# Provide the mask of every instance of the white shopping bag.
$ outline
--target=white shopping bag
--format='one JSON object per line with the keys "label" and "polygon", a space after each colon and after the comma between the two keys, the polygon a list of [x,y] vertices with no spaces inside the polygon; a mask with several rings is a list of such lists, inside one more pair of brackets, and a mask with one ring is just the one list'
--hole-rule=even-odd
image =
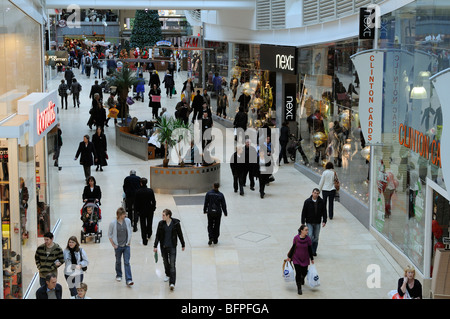
{"label": "white shopping bag", "polygon": [[291,282],[295,280],[295,274],[294,269],[291,262],[289,262],[286,260],[284,260],[283,265],[283,276],[286,282]]}
{"label": "white shopping bag", "polygon": [[309,267],[306,278],[309,286],[312,288],[314,288],[320,286],[320,282],[318,273],[316,268],[314,264]]}

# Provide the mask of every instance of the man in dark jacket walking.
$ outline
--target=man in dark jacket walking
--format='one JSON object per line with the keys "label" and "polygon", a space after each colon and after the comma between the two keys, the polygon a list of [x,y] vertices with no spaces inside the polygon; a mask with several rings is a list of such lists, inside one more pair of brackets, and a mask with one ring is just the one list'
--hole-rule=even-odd
{"label": "man in dark jacket walking", "polygon": [[55,274],[51,273],[45,277],[45,284],[36,290],[36,299],[62,299],[62,286],[58,283],[57,282],[57,278]]}
{"label": "man in dark jacket walking", "polygon": [[152,225],[154,213],[156,209],[156,201],[154,193],[152,189],[146,186],[148,181],[145,177],[140,179],[141,188],[136,191],[135,200],[135,210],[139,217],[140,218],[141,234],[144,246],[148,244],[148,240],[152,235]]}
{"label": "man in dark jacket walking", "polygon": [[203,117],[202,112],[203,105],[204,103],[203,98],[201,95],[200,89],[195,92],[197,93],[194,97],[192,104],[193,113],[192,122],[193,123],[197,120],[201,119]]}
{"label": "man in dark jacket walking", "polygon": [[[250,188],[253,192],[255,190],[254,185],[255,187],[255,177],[257,177],[258,172],[259,168],[258,159],[258,155],[255,148],[251,146],[251,142],[249,138],[247,138],[245,142],[244,152],[245,160],[244,182],[244,186],[245,186],[247,177],[247,174],[249,176],[250,184]],[[242,192],[240,195],[244,195]]]}
{"label": "man in dark jacket walking", "polygon": [[136,212],[135,205],[135,198],[137,190],[141,188],[141,178],[136,175],[136,170],[131,170],[129,175],[124,179],[123,190],[125,194],[126,209],[128,213],[128,217],[131,221],[133,228],[133,232],[137,232],[137,224],[139,217],[138,213]]}
{"label": "man in dark jacket walking", "polygon": [[[68,99],[68,91],[70,90],[69,86],[65,83],[65,80],[61,80],[61,83],[58,88],[58,93],[61,98],[61,109],[64,109],[64,100],[65,102],[65,108],[67,111]],[[72,79],[71,80],[72,82]]]}
{"label": "man in dark jacket walking", "polygon": [[[244,112],[244,108],[241,106],[240,105],[238,113],[236,114],[235,119],[233,125],[236,130],[236,140],[240,140],[238,138],[238,136],[243,136],[244,133],[247,129],[248,117],[247,113]],[[243,131],[239,130],[242,129]]]}
{"label": "man in dark jacket walking", "polygon": [[70,86],[72,83],[73,77],[74,79],[74,74],[70,67],[67,67],[67,68],[64,74],[64,77],[67,82],[68,85]]}
{"label": "man in dark jacket walking", "polygon": [[327,214],[325,202],[323,200],[319,195],[321,191],[317,188],[313,188],[312,194],[309,198],[305,200],[301,215],[301,224],[307,224],[309,231],[309,236],[312,241],[312,246],[313,256],[317,256],[316,252],[318,247],[319,235],[322,222],[322,227],[325,227],[327,220]]}
{"label": "man in dark jacket walking", "polygon": [[220,225],[222,213],[227,217],[227,210],[225,198],[223,194],[219,191],[220,183],[214,183],[212,190],[208,191],[205,197],[203,212],[207,214],[208,222],[208,236],[209,238],[208,245],[211,245],[212,243],[217,244],[220,233]]}
{"label": "man in dark jacket walking", "polygon": [[233,178],[233,182],[234,192],[237,193],[239,188],[240,194],[243,195],[244,193],[244,188],[243,188],[245,181],[245,173],[246,169],[245,162],[245,158],[242,146],[236,146],[236,152],[232,156],[230,160],[230,167],[232,172]]}
{"label": "man in dark jacket walking", "polygon": [[74,78],[72,81],[71,89],[72,97],[73,95],[73,99],[74,109],[77,105],[79,109],[80,104],[80,101],[79,96],[82,89],[82,87],[80,83]]}
{"label": "man in dark jacket walking", "polygon": [[172,96],[174,85],[174,81],[173,76],[168,70],[165,76],[164,75],[163,83],[165,83],[166,92],[166,96],[172,98]]}
{"label": "man in dark jacket walking", "polygon": [[102,88],[99,84],[98,80],[95,80],[95,81],[94,85],[91,86],[91,90],[90,93],[89,98],[93,99],[96,93],[98,93],[100,98],[100,102],[104,101],[103,100],[103,93]]}
{"label": "man in dark jacket walking", "polygon": [[180,224],[180,220],[172,217],[172,212],[168,209],[164,209],[162,216],[162,220],[158,223],[156,237],[155,235],[154,250],[156,254],[158,244],[159,242],[164,264],[166,278],[163,281],[169,281],[170,289],[174,291],[176,278],[176,256],[177,238],[179,238],[182,246],[182,251],[185,251],[185,243]]}

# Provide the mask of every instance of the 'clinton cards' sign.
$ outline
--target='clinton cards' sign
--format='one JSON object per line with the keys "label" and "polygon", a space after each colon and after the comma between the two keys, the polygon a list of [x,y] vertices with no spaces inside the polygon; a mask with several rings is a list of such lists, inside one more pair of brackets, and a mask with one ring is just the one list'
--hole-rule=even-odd
{"label": "'clinton cards' sign", "polygon": [[382,129],[382,113],[383,91],[383,78],[384,56],[384,52],[373,50],[364,51],[351,56],[351,58],[356,69],[360,80],[360,94],[359,105],[361,129],[366,142],[369,144],[381,143]]}
{"label": "'clinton cards' sign", "polygon": [[29,135],[29,145],[32,146],[36,145],[40,140],[43,137],[57,124],[57,112],[59,100],[57,90],[54,90],[48,93],[32,93],[18,101],[18,115],[28,115],[30,124]]}

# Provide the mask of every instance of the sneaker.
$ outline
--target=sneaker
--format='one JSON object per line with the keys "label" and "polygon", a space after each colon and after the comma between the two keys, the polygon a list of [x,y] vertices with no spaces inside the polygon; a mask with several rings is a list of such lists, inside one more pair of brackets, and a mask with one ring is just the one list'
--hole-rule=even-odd
{"label": "sneaker", "polygon": [[129,286],[131,286],[135,283],[132,281],[128,281],[127,284]]}
{"label": "sneaker", "polygon": [[169,281],[170,277],[166,276],[165,275],[164,282],[165,282]]}
{"label": "sneaker", "polygon": [[120,277],[116,277],[116,281],[121,282],[122,278]]}
{"label": "sneaker", "polygon": [[170,290],[173,291],[175,287],[175,285],[173,284],[170,285]]}

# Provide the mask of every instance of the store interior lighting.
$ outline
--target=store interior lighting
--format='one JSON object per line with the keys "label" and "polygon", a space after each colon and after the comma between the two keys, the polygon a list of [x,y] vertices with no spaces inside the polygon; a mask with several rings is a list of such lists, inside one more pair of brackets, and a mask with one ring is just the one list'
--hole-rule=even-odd
{"label": "store interior lighting", "polygon": [[427,93],[425,87],[421,86],[416,86],[415,88],[414,86],[411,92],[411,99],[418,99],[418,100],[422,99],[426,99],[427,97]]}

